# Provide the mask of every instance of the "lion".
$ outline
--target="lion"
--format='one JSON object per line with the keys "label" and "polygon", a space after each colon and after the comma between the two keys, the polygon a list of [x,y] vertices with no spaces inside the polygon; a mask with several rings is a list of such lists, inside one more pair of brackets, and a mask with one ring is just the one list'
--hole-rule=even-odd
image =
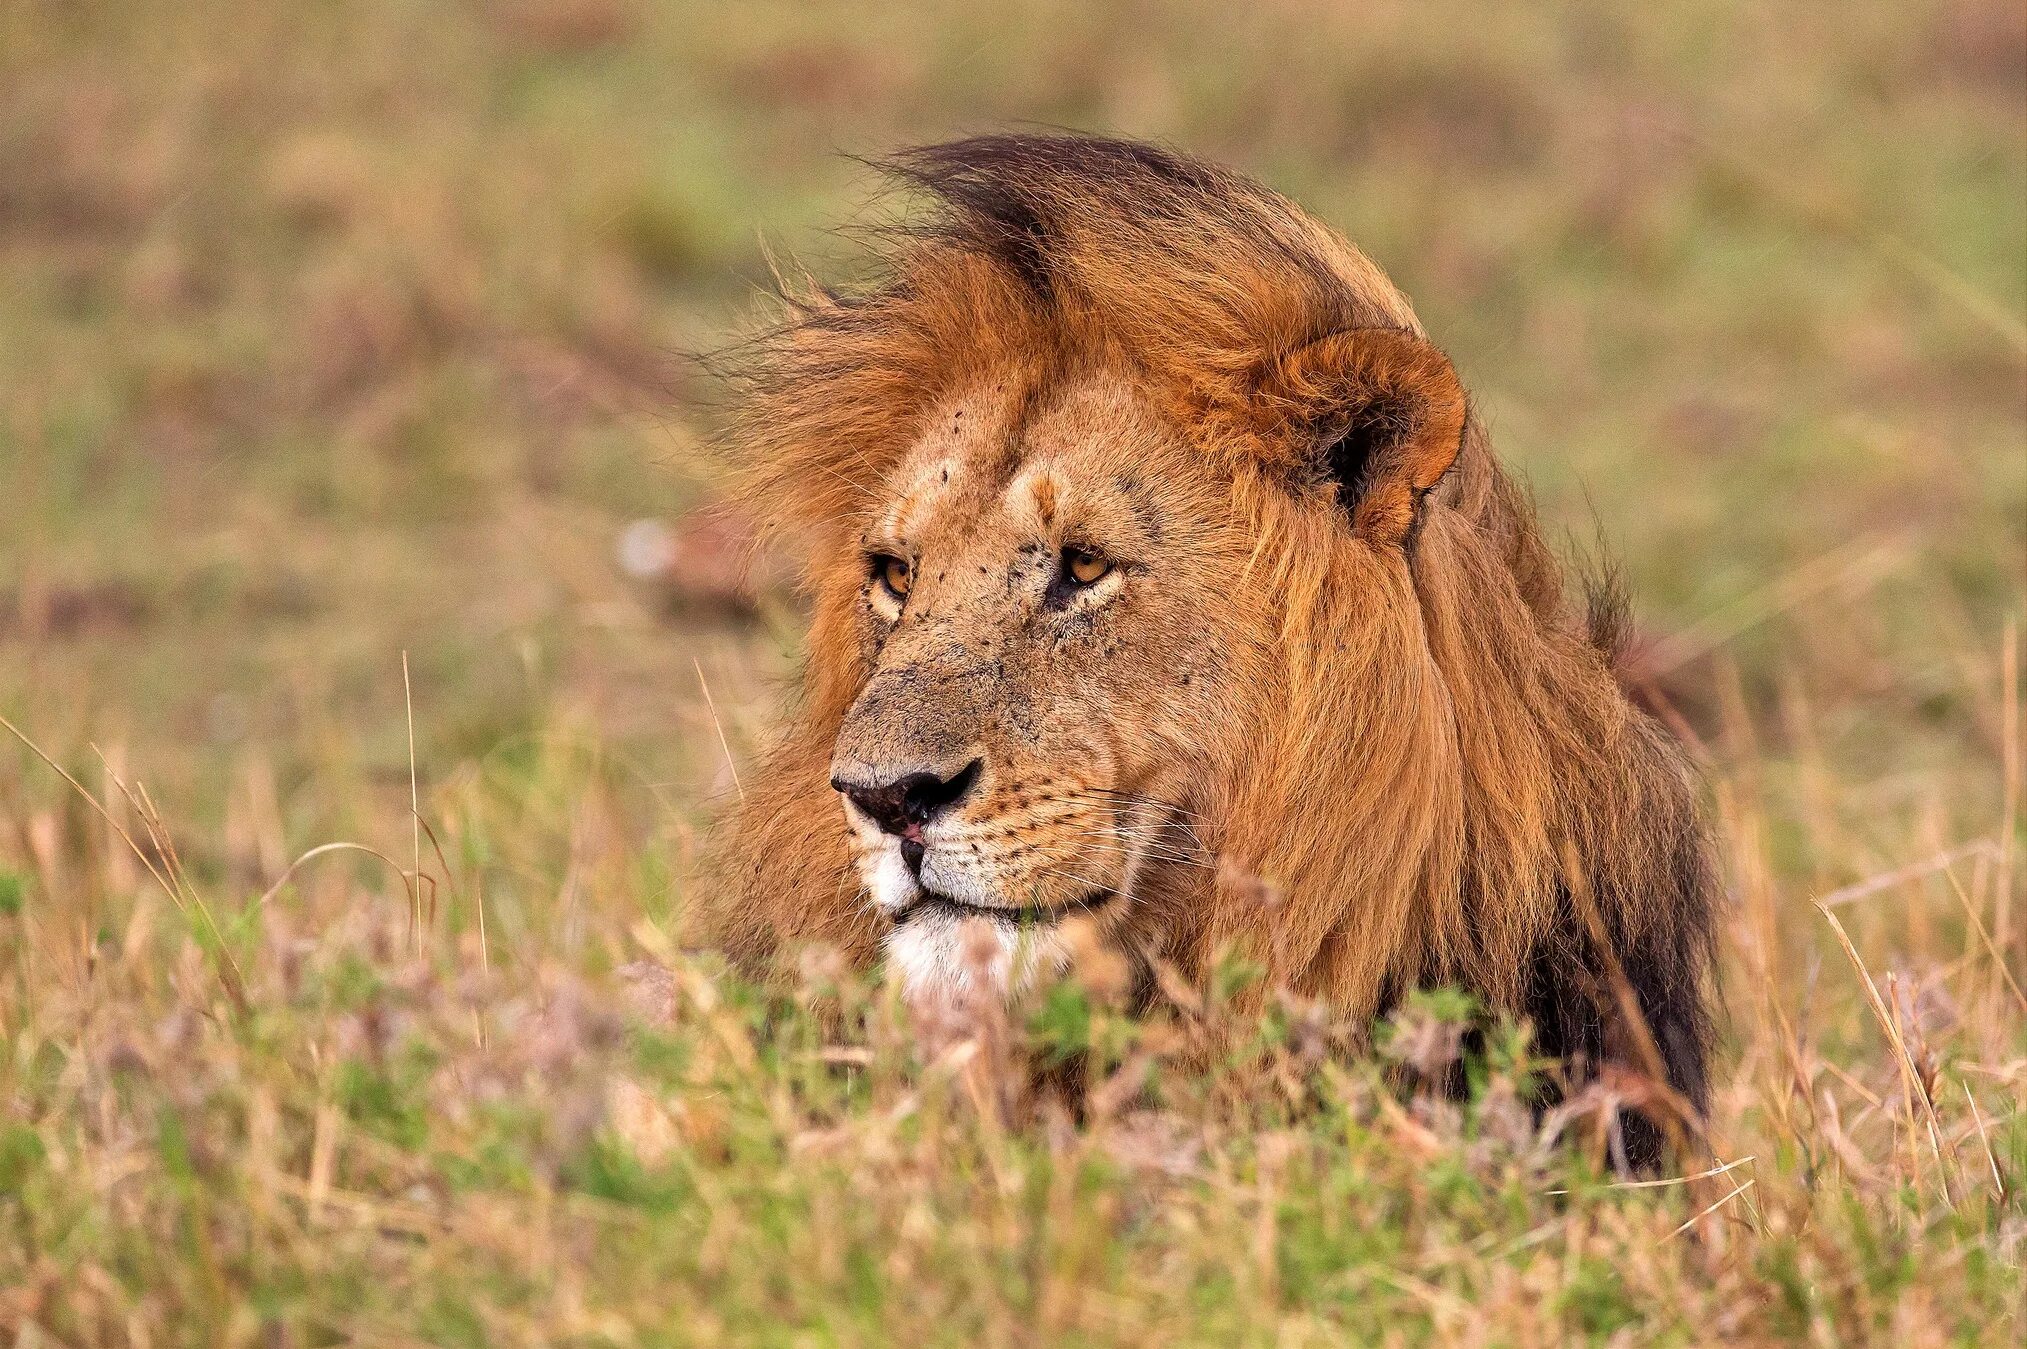
{"label": "lion", "polygon": [[[983,985],[1008,996],[1070,960],[1072,921],[1134,963],[1202,980],[1222,953],[1237,953],[1277,985],[1356,1018],[1380,1017],[1416,987],[1454,985],[1533,1025],[1537,1047],[1588,1073],[1614,1064],[1661,1079],[1690,1119],[1705,1108],[1716,882],[1695,780],[1678,745],[1625,695],[1614,669],[1626,622],[1613,586],[1578,604],[1447,360],[1377,265],[1280,195],[1233,173],[1142,142],[1069,135],[995,135],[901,152],[886,167],[934,211],[878,233],[875,280],[855,291],[784,285],[785,317],[746,346],[732,432],[752,510],[796,544],[812,615],[798,702],[731,825],[735,872],[711,918],[732,957],[761,967],[813,942],[890,970],[913,996]],[[1660,1139],[1652,1122],[1629,1116],[1628,1151],[1651,1159]]]}

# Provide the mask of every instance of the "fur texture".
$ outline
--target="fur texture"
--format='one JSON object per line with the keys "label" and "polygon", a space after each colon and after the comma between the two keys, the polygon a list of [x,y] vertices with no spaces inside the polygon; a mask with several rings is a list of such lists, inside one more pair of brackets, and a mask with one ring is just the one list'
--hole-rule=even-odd
{"label": "fur texture", "polygon": [[[714,913],[723,942],[752,963],[819,941],[865,963],[886,954],[916,990],[963,982],[982,968],[959,958],[966,918],[983,915],[1003,955],[987,976],[1005,982],[1061,958],[1060,923],[1072,912],[1125,952],[1197,975],[1227,946],[1264,964],[1272,980],[1367,1017],[1415,985],[1453,982],[1535,1022],[1540,1046],[1588,1071],[1607,1061],[1661,1068],[1681,1100],[1704,1105],[1714,881],[1692,781],[1677,747],[1623,695],[1611,668],[1618,612],[1609,599],[1579,613],[1522,497],[1497,463],[1448,362],[1424,337],[1406,300],[1366,257],[1279,196],[1219,169],[1143,144],[1073,136],[975,139],[901,154],[890,169],[936,205],[928,220],[883,235],[882,280],[849,296],[804,286],[784,322],[746,348],[737,442],[752,503],[804,556],[813,616],[800,704],[734,825],[739,876]],[[831,785],[958,780],[965,793],[904,835],[890,832]],[[1652,1130],[1628,1138],[1651,1156]]]}

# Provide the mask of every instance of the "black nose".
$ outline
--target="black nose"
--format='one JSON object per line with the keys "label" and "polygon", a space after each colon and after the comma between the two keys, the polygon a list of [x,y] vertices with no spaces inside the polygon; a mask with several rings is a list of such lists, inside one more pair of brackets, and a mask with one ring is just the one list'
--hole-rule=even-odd
{"label": "black nose", "polygon": [[919,829],[967,794],[979,776],[981,762],[975,759],[951,775],[926,770],[910,772],[877,786],[862,785],[839,775],[831,783],[884,832],[904,836]]}

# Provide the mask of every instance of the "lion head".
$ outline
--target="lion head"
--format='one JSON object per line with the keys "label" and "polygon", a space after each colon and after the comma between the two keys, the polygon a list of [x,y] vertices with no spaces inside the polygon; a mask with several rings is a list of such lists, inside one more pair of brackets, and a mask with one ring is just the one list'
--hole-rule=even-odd
{"label": "lion head", "polygon": [[[1663,1039],[1680,1032],[1700,1094],[1708,877],[1693,793],[1674,748],[1621,694],[1612,671],[1613,606],[1566,606],[1560,572],[1482,436],[1450,361],[1424,336],[1406,300],[1364,256],[1279,196],[1226,172],[1138,143],[1077,137],[990,137],[903,154],[893,169],[939,205],[933,218],[888,233],[881,281],[851,295],[802,286],[785,322],[751,347],[738,440],[758,512],[796,539],[814,607],[802,701],[737,823],[740,876],[717,917],[733,950],[752,957],[811,940],[889,964],[918,991],[985,977],[1007,986],[1064,957],[1063,926],[1074,918],[1135,959],[1201,974],[1215,951],[1234,946],[1281,982],[1366,1015],[1420,981],[1459,981],[1500,1004],[1554,1021],[1557,974],[1624,963]],[[998,951],[983,967],[967,953],[981,922]]]}

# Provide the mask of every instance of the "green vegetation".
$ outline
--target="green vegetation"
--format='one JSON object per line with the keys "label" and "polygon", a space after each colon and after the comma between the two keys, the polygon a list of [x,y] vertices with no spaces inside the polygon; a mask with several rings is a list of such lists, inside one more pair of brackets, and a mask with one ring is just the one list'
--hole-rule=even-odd
{"label": "green vegetation", "polygon": [[[17,2],[0,7],[0,712],[79,783],[0,732],[0,1327],[27,1344],[812,1344],[2018,1342],[2027,1305],[2027,924],[2019,624],[2027,582],[2027,23],[2012,0],[1803,5],[1127,4],[712,6],[672,0]],[[629,579],[613,558],[621,529],[709,501],[712,384],[678,356],[729,340],[776,252],[848,276],[853,248],[825,226],[886,211],[854,154],[1022,120],[1156,135],[1261,175],[1345,229],[1408,288],[1555,527],[1619,556],[1650,640],[1642,666],[1706,761],[1734,902],[1711,1177],[1630,1189],[1601,1174],[1584,1112],[1550,1145],[1523,1105],[1539,1073],[1519,1028],[1491,1026],[1467,1104],[1420,1098],[1388,1064],[1439,1064],[1469,1006],[1431,996],[1355,1055],[1362,1029],[1285,1000],[1229,1031],[1210,1069],[1189,1060],[1179,1013],[1136,1023],[1070,986],[999,1024],[915,1027],[885,993],[808,961],[798,988],[765,993],[728,978],[686,925],[710,818],[765,735],[792,664],[798,619],[783,596],[730,616]],[[1073,1119],[1030,1069],[1090,1053],[1092,1101]]]}

